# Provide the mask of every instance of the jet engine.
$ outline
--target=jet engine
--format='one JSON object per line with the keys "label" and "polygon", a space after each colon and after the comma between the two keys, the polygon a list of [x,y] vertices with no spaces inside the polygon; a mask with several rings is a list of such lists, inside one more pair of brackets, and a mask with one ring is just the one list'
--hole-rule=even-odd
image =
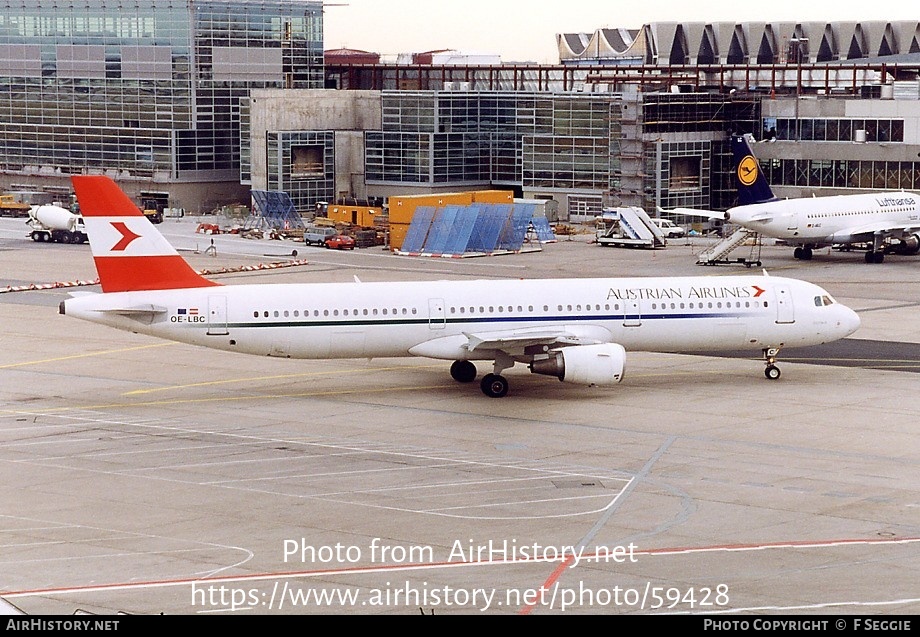
{"label": "jet engine", "polygon": [[623,346],[613,343],[606,343],[594,345],[572,346],[548,352],[548,357],[532,361],[529,366],[532,373],[554,376],[564,382],[587,385],[611,385],[622,382],[624,375],[626,352]]}
{"label": "jet engine", "polygon": [[901,254],[912,255],[920,252],[920,237],[916,234],[912,234],[900,240],[898,247],[898,252]]}

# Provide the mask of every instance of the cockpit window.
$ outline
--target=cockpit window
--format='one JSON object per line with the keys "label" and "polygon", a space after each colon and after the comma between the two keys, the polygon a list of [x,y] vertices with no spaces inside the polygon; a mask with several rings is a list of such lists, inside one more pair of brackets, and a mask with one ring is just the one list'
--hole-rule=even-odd
{"label": "cockpit window", "polygon": [[814,297],[815,306],[819,307],[832,305],[836,302],[828,295],[822,295]]}

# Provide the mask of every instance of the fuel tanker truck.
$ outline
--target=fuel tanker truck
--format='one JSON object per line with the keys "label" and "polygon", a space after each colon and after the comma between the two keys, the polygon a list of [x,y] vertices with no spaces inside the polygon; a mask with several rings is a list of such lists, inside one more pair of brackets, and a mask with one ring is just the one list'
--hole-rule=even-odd
{"label": "fuel tanker truck", "polygon": [[26,223],[31,229],[29,236],[36,242],[84,243],[88,240],[82,215],[76,214],[62,207],[50,204],[31,207],[29,213],[29,219]]}

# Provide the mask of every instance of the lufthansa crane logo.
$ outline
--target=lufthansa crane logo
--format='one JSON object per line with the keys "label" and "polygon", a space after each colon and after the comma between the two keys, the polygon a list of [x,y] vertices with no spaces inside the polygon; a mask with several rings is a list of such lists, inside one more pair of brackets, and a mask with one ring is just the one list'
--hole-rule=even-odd
{"label": "lufthansa crane logo", "polygon": [[737,170],[737,176],[742,185],[747,186],[753,185],[757,178],[759,169],[757,161],[753,156],[749,155],[743,158],[739,163]]}
{"label": "lufthansa crane logo", "polygon": [[124,251],[132,242],[141,237],[129,229],[124,222],[109,222],[122,236],[120,240],[109,250],[112,251]]}

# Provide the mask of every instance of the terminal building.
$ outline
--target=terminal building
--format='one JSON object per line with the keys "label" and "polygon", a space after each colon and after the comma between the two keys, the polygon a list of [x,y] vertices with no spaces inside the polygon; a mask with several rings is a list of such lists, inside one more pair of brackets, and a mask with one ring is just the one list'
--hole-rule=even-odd
{"label": "terminal building", "polygon": [[253,88],[305,89],[323,87],[322,2],[301,0],[72,0],[63,3],[38,0],[6,0],[0,16],[0,190],[70,190],[70,174],[110,174],[135,198],[169,194],[170,205],[201,213],[221,203],[249,200],[248,189],[240,180],[241,155],[249,148],[240,138],[240,104]]}
{"label": "terminal building", "polygon": [[[335,166],[330,197],[385,198],[393,194],[448,192],[460,189],[510,188],[523,199],[555,199],[563,219],[589,220],[607,206],[639,206],[651,211],[679,206],[724,209],[736,204],[727,141],[731,132],[749,132],[762,141],[756,151],[779,196],[822,195],[876,189],[920,189],[920,22],[833,23],[655,23],[636,29],[604,29],[591,34],[559,34],[559,65],[480,65],[456,60],[451,64],[367,62],[364,52],[327,52],[325,85],[339,91],[306,91],[299,96],[279,91],[262,91],[252,109],[252,187],[304,192],[318,179],[285,167],[283,158],[313,154],[312,164],[318,166],[322,156],[319,143],[290,148],[269,131],[286,138],[325,134],[322,165]],[[323,118],[326,112],[340,120],[344,111],[355,117],[344,125]]]}
{"label": "terminal building", "polygon": [[38,0],[10,0],[0,22],[0,189],[67,189],[69,174],[111,173],[132,194],[169,193],[171,205],[202,213],[222,204],[249,201],[248,189],[285,191],[303,214],[321,201],[507,188],[523,199],[555,201],[560,219],[588,220],[608,206],[728,208],[735,203],[727,140],[731,132],[749,132],[759,139],[758,156],[780,197],[879,189],[920,189],[920,22],[663,23],[558,36],[559,64],[500,63],[491,56],[432,51],[385,62],[378,53],[323,50],[322,2],[299,0],[86,0],[40,7]]}

